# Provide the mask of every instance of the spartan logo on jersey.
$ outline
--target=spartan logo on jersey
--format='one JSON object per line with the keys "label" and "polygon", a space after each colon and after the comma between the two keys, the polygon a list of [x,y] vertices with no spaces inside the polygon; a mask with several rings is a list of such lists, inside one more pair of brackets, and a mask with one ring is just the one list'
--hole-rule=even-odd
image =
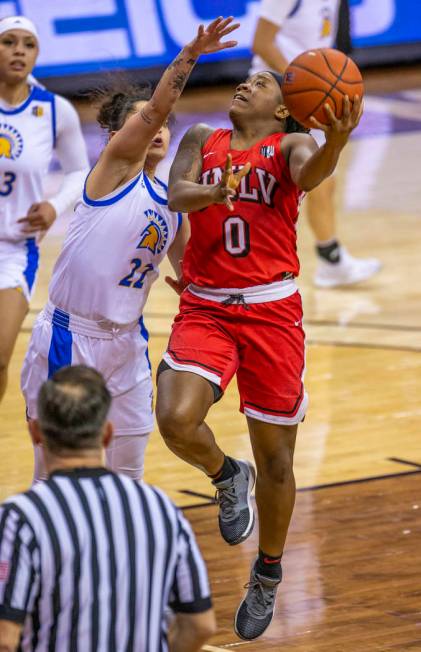
{"label": "spartan logo on jersey", "polygon": [[326,38],[330,36],[332,32],[332,20],[329,9],[325,7],[322,12],[322,17],[321,36],[322,38]]}
{"label": "spartan logo on jersey", "polygon": [[159,215],[156,211],[149,209],[144,212],[149,222],[141,234],[140,241],[136,248],[141,249],[147,249],[155,255],[161,253],[167,243],[168,237],[168,226],[163,217]]}
{"label": "spartan logo on jersey", "polygon": [[32,115],[34,115],[36,117],[42,117],[44,113],[44,110],[42,106],[41,106],[35,105],[37,106],[32,107]]}
{"label": "spartan logo on jersey", "polygon": [[4,158],[14,160],[18,158],[21,154],[23,149],[23,139],[18,130],[14,127],[6,123],[0,123],[0,158]]}
{"label": "spartan logo on jersey", "polygon": [[271,145],[267,146],[262,146],[260,150],[260,154],[265,157],[268,158],[273,157],[275,154],[275,146]]}

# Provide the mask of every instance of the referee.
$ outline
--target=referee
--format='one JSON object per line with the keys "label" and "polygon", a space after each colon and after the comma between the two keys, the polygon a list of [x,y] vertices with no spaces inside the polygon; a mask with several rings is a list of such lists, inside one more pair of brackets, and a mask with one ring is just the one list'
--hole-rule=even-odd
{"label": "referee", "polygon": [[[106,421],[111,399],[102,376],[92,369],[80,365],[61,369],[41,387],[38,402],[39,419],[30,427],[34,442],[43,445],[49,478],[28,491],[8,499],[0,508],[0,652],[31,651],[54,652],[197,652],[215,629],[206,569],[189,524],[168,498],[158,489],[110,472],[101,466],[102,446],[108,446],[112,436],[112,425]],[[169,606],[175,615],[169,638],[165,616]]]}

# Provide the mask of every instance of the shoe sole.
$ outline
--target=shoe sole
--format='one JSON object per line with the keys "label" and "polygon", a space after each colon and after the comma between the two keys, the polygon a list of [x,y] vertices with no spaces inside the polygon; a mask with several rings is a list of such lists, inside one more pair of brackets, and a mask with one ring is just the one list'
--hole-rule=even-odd
{"label": "shoe sole", "polygon": [[248,487],[247,496],[247,502],[249,510],[251,514],[251,518],[247,527],[244,533],[241,538],[234,542],[226,542],[230,544],[228,545],[234,546],[239,544],[246,540],[252,533],[255,522],[255,516],[252,504],[251,503],[251,493],[255,484],[256,476],[256,472],[252,464],[247,461],[241,460],[237,460],[241,462],[248,465],[249,471]]}

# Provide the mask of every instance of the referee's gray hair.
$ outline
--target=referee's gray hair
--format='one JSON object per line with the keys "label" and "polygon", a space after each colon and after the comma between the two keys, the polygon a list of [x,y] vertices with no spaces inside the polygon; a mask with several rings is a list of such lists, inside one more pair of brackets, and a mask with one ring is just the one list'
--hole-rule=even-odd
{"label": "referee's gray hair", "polygon": [[96,448],[111,404],[111,396],[102,376],[98,371],[83,365],[76,365],[62,368],[43,384],[38,395],[38,420],[40,428],[46,439],[46,445],[52,452],[57,453],[63,450],[73,451]]}

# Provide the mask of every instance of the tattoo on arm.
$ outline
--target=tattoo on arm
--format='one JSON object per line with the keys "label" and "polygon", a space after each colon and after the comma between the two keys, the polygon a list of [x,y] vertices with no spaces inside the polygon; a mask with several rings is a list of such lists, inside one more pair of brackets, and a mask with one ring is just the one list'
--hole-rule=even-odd
{"label": "tattoo on arm", "polygon": [[180,53],[173,62],[168,68],[168,70],[174,71],[175,76],[171,83],[171,87],[175,92],[181,93],[184,88],[192,67],[196,64],[196,59],[192,58],[185,59],[182,53]]}
{"label": "tattoo on arm", "polygon": [[187,132],[180,143],[179,148],[170,171],[170,184],[179,180],[195,182],[199,182],[202,166],[202,162],[201,149],[203,144],[213,130],[202,125],[198,125]]}
{"label": "tattoo on arm", "polygon": [[175,78],[172,83],[172,89],[181,93],[186,83],[187,77],[187,73],[179,73]]}
{"label": "tattoo on arm", "polygon": [[147,114],[144,108],[142,108],[140,112],[140,116],[149,126],[152,122],[152,119]]}

